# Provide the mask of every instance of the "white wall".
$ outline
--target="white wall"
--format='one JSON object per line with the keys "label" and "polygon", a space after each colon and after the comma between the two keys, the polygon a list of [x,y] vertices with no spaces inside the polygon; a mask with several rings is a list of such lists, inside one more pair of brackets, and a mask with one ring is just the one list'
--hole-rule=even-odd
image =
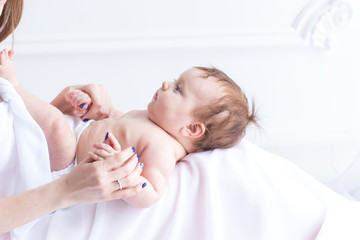
{"label": "white wall", "polygon": [[[352,19],[345,27],[331,33],[336,41],[332,47],[327,49],[312,46],[310,42],[299,37],[300,29],[296,30],[292,27],[300,13],[308,13],[300,20],[307,33],[312,33],[309,23],[315,23],[313,12],[306,8],[311,1],[261,0],[228,0],[168,1],[162,0],[144,1],[118,1],[104,0],[100,2],[92,0],[62,1],[30,0],[26,2],[22,21],[15,35],[16,63],[20,80],[35,94],[49,102],[66,85],[94,82],[105,84],[110,90],[116,107],[122,110],[144,109],[162,81],[175,79],[183,70],[195,65],[213,65],[221,69],[238,82],[250,99],[254,98],[258,111],[262,130],[250,129],[247,137],[267,149],[292,160],[311,173],[325,181],[330,181],[335,168],[340,171],[360,152],[360,80],[360,46],[360,30],[359,3],[355,0],[341,1],[319,0],[316,13],[320,16],[328,14],[331,2],[345,3],[352,8]],[[347,18],[349,14],[340,12],[335,18]],[[317,41],[322,37],[312,36]],[[10,46],[9,41],[3,46]]]}

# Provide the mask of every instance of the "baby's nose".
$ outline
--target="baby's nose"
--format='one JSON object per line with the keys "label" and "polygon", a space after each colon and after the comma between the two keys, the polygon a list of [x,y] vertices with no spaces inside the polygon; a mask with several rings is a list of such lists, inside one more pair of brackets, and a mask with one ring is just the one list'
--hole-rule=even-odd
{"label": "baby's nose", "polygon": [[164,90],[164,91],[168,89],[169,87],[168,81],[167,83],[165,80],[162,84],[162,90]]}

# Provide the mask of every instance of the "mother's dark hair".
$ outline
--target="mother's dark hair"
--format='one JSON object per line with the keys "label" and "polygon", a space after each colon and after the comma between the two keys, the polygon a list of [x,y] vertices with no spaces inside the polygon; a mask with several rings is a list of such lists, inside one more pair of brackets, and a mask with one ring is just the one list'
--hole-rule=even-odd
{"label": "mother's dark hair", "polygon": [[22,0],[7,0],[7,1],[4,6],[2,13],[0,17],[0,42],[1,42],[9,36],[15,29],[18,25],[22,16],[23,6],[24,1]]}

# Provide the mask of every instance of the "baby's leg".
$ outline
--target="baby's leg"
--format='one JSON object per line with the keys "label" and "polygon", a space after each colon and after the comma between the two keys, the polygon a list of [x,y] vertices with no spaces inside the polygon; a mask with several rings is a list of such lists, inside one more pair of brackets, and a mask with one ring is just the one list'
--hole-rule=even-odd
{"label": "baby's leg", "polygon": [[22,98],[29,112],[44,132],[48,146],[52,170],[59,170],[64,168],[70,164],[74,159],[76,148],[76,139],[67,121],[62,113],[56,108],[33,95],[26,90],[23,85],[20,84],[16,76],[15,68],[12,61],[9,57],[7,52],[2,51],[0,54],[0,68],[1,70],[0,75],[11,83],[12,83],[16,90]]}
{"label": "baby's leg", "polygon": [[20,84],[16,89],[23,99],[28,110],[32,116],[39,125],[43,131],[45,135],[47,141],[49,152],[51,167],[51,171],[63,169],[73,162],[75,156],[76,148],[76,138],[70,127],[70,126],[63,114],[56,108],[50,104],[43,101],[30,93]]}

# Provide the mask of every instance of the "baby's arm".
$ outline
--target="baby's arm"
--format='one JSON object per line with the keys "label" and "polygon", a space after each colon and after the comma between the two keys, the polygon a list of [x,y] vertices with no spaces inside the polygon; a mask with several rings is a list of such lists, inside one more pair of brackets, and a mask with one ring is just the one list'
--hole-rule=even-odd
{"label": "baby's arm", "polygon": [[[175,166],[175,161],[173,153],[171,153],[160,147],[159,148],[145,149],[140,157],[146,164],[144,167],[141,175],[148,180],[146,183],[147,184],[146,188],[136,195],[132,197],[123,199],[130,205],[136,207],[142,208],[146,208],[150,207],[159,200],[164,191],[169,177]],[[151,158],[151,160],[146,161],[147,158]]]}

